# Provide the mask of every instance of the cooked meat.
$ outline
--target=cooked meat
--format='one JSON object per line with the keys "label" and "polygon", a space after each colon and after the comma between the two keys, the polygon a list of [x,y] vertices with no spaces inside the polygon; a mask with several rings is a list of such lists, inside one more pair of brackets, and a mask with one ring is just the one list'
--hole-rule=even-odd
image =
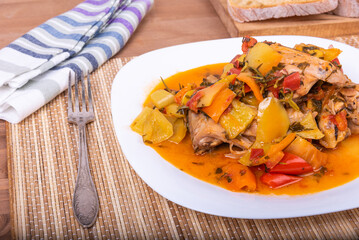
{"label": "cooked meat", "polygon": [[221,144],[225,138],[225,131],[220,125],[215,123],[212,119],[205,116],[204,114],[200,113],[197,114],[189,110],[188,115],[188,126],[192,141],[192,145],[196,153],[200,154],[204,153],[212,148],[217,146]]}
{"label": "cooked meat", "polygon": [[220,79],[214,75],[210,75],[208,76],[207,76],[206,80],[210,83],[212,84],[218,81]]}
{"label": "cooked meat", "polygon": [[188,123],[189,131],[191,136],[193,149],[194,149],[196,154],[202,154],[208,151],[224,142],[238,147],[248,149],[252,143],[248,139],[244,138],[228,140],[226,137],[226,133],[224,129],[221,125],[216,123],[210,118],[206,116],[202,113],[197,114],[189,110],[188,115]]}
{"label": "cooked meat", "polygon": [[256,137],[257,128],[258,124],[256,119],[254,119],[250,126],[244,131],[242,135],[250,137]]}
{"label": "cooked meat", "polygon": [[322,80],[329,83],[337,85],[338,87],[342,87],[346,84],[350,83],[350,80],[335,65],[329,62],[310,55],[294,49],[282,46],[278,44],[272,44],[271,47],[275,50],[281,53],[283,56],[281,63],[285,65],[285,70],[289,73],[294,72],[300,70],[301,74],[301,87],[297,90],[296,90],[293,98],[298,98],[307,94],[312,87],[318,80]]}
{"label": "cooked meat", "polygon": [[338,92],[344,97],[346,105],[346,108],[351,112],[350,117],[351,118],[353,118],[354,122],[354,123],[359,125],[359,121],[358,110],[358,105],[359,91],[354,88],[343,88]]}
{"label": "cooked meat", "polygon": [[354,134],[359,134],[359,125],[358,125],[354,123],[353,123],[352,119],[349,119],[348,122],[348,126],[351,132],[351,134],[356,135]]}
{"label": "cooked meat", "polygon": [[335,124],[331,121],[330,120],[329,115],[331,115],[331,113],[327,112],[323,112],[320,116],[318,127],[323,132],[324,136],[323,138],[319,140],[321,145],[322,145],[326,148],[335,148],[339,142],[343,141],[345,139],[352,134],[349,128],[343,131],[340,131]]}
{"label": "cooked meat", "polygon": [[334,115],[341,111],[344,107],[345,109],[345,102],[339,98],[333,98],[332,100],[331,98],[325,106],[323,106],[323,110],[327,111]]}
{"label": "cooked meat", "polygon": [[297,111],[292,108],[287,108],[286,110],[289,118],[290,124],[293,124],[295,122],[299,122],[304,116],[304,115],[301,111]]}

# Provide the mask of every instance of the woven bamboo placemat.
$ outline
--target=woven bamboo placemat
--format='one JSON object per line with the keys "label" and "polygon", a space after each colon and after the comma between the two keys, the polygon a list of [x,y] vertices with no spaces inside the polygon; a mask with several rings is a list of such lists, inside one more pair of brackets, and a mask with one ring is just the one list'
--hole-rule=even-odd
{"label": "woven bamboo placemat", "polygon": [[[220,217],[197,212],[175,204],[156,193],[138,177],[125,158],[115,137],[110,110],[110,95],[111,85],[116,73],[129,59],[111,59],[92,75],[93,93],[95,101],[96,121],[88,125],[89,160],[100,201],[100,210],[97,222],[90,230],[81,228],[74,217],[72,210],[72,197],[77,167],[77,142],[78,136],[76,126],[68,124],[66,116],[67,101],[65,92],[19,124],[7,124],[8,161],[10,181],[12,232],[14,238],[21,239],[25,238],[44,239],[56,238],[63,239],[196,239],[359,239],[359,213],[357,209],[309,217],[261,220],[239,219]],[[359,48],[358,36],[335,38]]]}

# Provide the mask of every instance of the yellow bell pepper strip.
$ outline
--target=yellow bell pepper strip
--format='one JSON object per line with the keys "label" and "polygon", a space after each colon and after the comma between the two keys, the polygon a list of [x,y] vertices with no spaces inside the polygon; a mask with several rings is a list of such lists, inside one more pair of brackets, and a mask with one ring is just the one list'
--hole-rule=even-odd
{"label": "yellow bell pepper strip", "polygon": [[324,60],[328,61],[332,61],[338,57],[342,51],[340,49],[334,48],[331,48],[327,49],[323,49],[324,55]]}
{"label": "yellow bell pepper strip", "polygon": [[297,136],[293,142],[285,149],[285,151],[293,154],[307,161],[313,168],[314,172],[318,171],[322,168],[321,167],[326,165],[328,158],[328,154],[320,151],[309,142],[301,137]]}
{"label": "yellow bell pepper strip", "polygon": [[221,90],[214,99],[211,105],[207,107],[202,108],[202,111],[208,115],[210,117],[217,123],[219,119],[223,113],[228,107],[236,96],[234,92],[227,88]]}
{"label": "yellow bell pepper strip", "polygon": [[244,73],[240,73],[237,77],[238,80],[243,82],[247,84],[251,89],[252,90],[254,95],[259,102],[261,102],[263,99],[263,97],[260,91],[260,89],[258,85],[255,81],[256,80],[248,75],[249,74]]}
{"label": "yellow bell pepper strip", "polygon": [[223,69],[223,73],[221,74],[221,78],[223,78],[230,74],[230,69],[234,68],[234,67],[233,63],[229,63],[225,65]]}

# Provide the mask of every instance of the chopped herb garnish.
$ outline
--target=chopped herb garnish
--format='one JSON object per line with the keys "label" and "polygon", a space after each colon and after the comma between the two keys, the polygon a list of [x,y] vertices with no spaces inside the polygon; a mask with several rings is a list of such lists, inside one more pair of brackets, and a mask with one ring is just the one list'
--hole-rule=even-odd
{"label": "chopped herb garnish", "polygon": [[305,128],[302,124],[301,124],[298,122],[294,122],[294,123],[290,125],[289,129],[294,132],[300,132],[306,129]]}
{"label": "chopped herb garnish", "polygon": [[199,165],[204,165],[204,163],[202,162],[192,162],[192,164]]}
{"label": "chopped herb garnish", "polygon": [[162,82],[165,87],[165,90],[169,92],[171,92],[171,89],[169,89],[164,80],[161,76],[160,78]]}
{"label": "chopped herb garnish", "polygon": [[215,172],[217,174],[219,174],[223,172],[222,168],[217,168]]}

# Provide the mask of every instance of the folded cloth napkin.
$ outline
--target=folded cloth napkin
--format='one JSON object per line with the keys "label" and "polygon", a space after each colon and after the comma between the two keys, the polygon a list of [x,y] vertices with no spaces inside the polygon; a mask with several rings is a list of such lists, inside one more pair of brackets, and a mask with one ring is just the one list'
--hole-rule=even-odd
{"label": "folded cloth napkin", "polygon": [[4,48],[0,50],[0,118],[12,123],[18,123],[44,105],[67,88],[69,76],[84,75],[93,71],[118,52],[123,47],[152,5],[154,0],[86,0],[71,10],[49,20],[30,31]]}

